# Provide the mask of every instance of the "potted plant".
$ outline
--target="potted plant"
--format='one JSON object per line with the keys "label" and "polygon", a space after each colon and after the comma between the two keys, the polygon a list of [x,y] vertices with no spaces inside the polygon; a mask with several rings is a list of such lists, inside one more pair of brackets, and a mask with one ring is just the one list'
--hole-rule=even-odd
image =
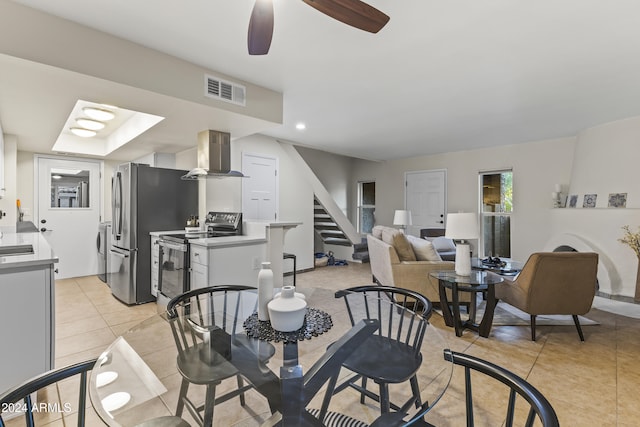
{"label": "potted plant", "polygon": [[638,270],[636,278],[636,284],[634,300],[636,301],[640,301],[640,229],[635,233],[630,230],[630,226],[626,225],[621,228],[624,230],[624,236],[618,240],[622,243],[627,245],[635,252],[637,257],[639,261],[638,266]]}

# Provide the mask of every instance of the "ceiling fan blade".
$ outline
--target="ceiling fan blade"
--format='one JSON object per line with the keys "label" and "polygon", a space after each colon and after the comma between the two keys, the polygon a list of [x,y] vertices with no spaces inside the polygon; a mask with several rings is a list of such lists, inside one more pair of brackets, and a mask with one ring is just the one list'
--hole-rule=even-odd
{"label": "ceiling fan blade", "polygon": [[356,28],[373,33],[376,33],[386,25],[390,18],[385,14],[379,10],[359,0],[302,0],[307,4],[313,7],[319,11],[337,20]]}
{"label": "ceiling fan blade", "polygon": [[256,0],[249,22],[248,35],[248,50],[250,55],[264,55],[268,53],[273,35],[274,19],[273,0]]}

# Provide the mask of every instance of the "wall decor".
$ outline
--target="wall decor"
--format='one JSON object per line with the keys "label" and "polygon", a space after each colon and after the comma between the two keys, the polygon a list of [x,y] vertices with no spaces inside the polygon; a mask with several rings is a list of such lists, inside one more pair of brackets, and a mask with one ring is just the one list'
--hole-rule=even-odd
{"label": "wall decor", "polygon": [[583,204],[583,208],[595,208],[596,206],[597,194],[586,194],[584,195]]}
{"label": "wall decor", "polygon": [[571,208],[576,208],[577,204],[578,196],[577,194],[573,195],[570,195],[569,198],[569,202],[568,206]]}
{"label": "wall decor", "polygon": [[627,193],[611,193],[609,194],[608,203],[608,207],[611,208],[624,208],[626,207],[627,197]]}

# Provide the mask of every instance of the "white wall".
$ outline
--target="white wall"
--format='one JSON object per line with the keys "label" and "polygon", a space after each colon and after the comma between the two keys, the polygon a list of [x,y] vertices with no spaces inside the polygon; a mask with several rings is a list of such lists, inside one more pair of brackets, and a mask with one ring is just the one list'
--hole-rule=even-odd
{"label": "white wall", "polygon": [[[573,137],[468,151],[455,152],[436,155],[381,162],[355,161],[351,182],[352,190],[357,188],[357,181],[376,180],[376,224],[392,225],[394,210],[404,207],[404,172],[439,169],[447,169],[447,212],[478,212],[479,195],[478,172],[483,171],[513,168],[514,210],[512,217],[512,258],[526,259],[530,253],[542,248],[550,236],[551,196],[555,183],[568,184],[571,174],[575,141]],[[355,212],[355,201],[352,197],[351,212]]]}
{"label": "white wall", "polygon": [[297,266],[298,270],[313,268],[314,264],[313,243],[314,234],[313,221],[313,193],[310,184],[300,179],[296,172],[296,165],[291,160],[288,155],[281,147],[280,143],[273,138],[261,135],[254,135],[232,141],[232,169],[240,170],[242,152],[254,153],[278,158],[279,166],[279,204],[278,209],[279,221],[291,221],[302,222],[302,224],[288,231],[285,237],[284,248],[285,252],[296,254],[297,258]]}
{"label": "white wall", "polygon": [[582,206],[583,194],[598,194],[596,207],[608,208],[608,193],[627,193],[627,208],[640,208],[640,169],[638,165],[640,150],[640,116],[628,119],[609,123],[585,130],[578,135],[578,142],[576,146],[574,167],[573,168],[569,193],[579,195],[578,206]]}
{"label": "white wall", "polygon": [[[309,148],[296,146],[296,149],[304,159],[327,190],[332,196],[337,205],[347,217],[350,217],[350,201],[357,196],[357,187],[354,193],[350,184],[353,165],[356,160],[355,158],[343,156]],[[354,225],[356,221],[352,221]]]}
{"label": "white wall", "polygon": [[16,204],[17,194],[16,176],[17,160],[17,138],[13,135],[4,134],[4,188],[5,186],[4,196],[0,201],[0,209],[4,214],[0,219],[0,228],[10,230],[15,224],[17,220],[17,208]]}

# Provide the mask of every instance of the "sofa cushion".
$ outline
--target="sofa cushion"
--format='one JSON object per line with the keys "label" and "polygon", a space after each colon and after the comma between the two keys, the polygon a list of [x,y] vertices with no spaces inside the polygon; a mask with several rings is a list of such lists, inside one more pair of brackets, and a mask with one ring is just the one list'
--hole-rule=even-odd
{"label": "sofa cushion", "polygon": [[442,261],[440,256],[434,247],[432,243],[424,239],[409,235],[407,238],[412,247],[417,260],[420,261]]}
{"label": "sofa cushion", "polygon": [[398,255],[399,261],[416,261],[415,255],[411,245],[407,239],[404,233],[397,229],[389,228],[384,227],[382,231],[382,241],[394,247]]}

